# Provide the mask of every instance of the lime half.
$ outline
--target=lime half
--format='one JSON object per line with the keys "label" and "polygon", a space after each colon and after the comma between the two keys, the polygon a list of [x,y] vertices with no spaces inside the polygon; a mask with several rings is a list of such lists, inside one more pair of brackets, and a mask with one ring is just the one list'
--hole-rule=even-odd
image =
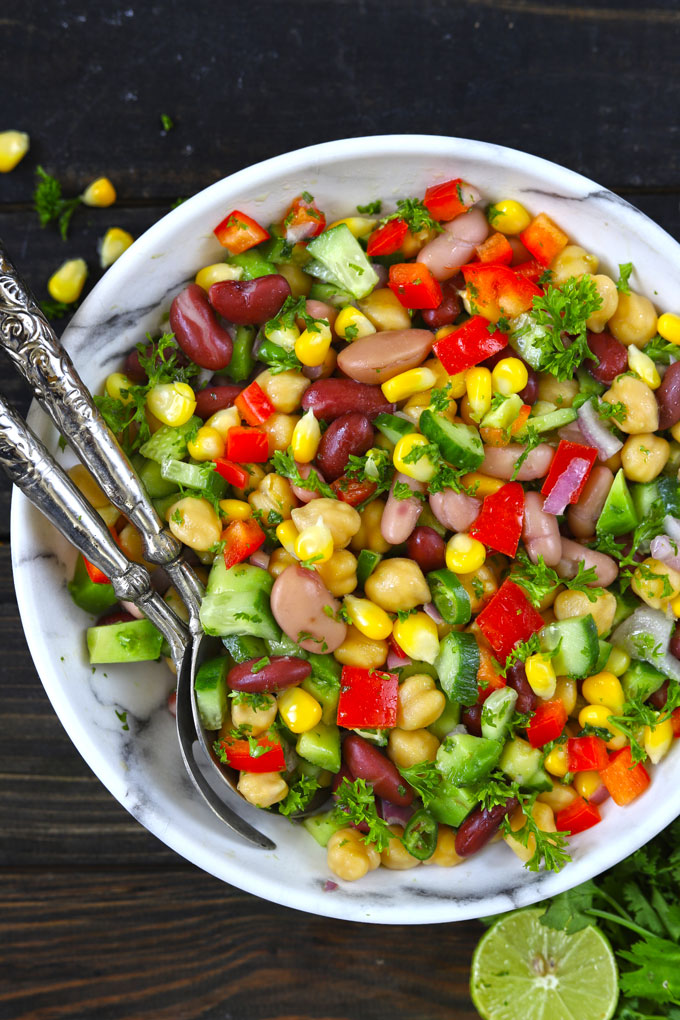
{"label": "lime half", "polygon": [[516,912],[498,920],[482,938],[475,951],[471,967],[470,990],[473,1001],[483,1020],[610,1020],[616,1008],[618,997],[618,976],[615,958],[609,942],[599,930],[590,926],[571,935],[546,927],[539,922],[544,907]]}

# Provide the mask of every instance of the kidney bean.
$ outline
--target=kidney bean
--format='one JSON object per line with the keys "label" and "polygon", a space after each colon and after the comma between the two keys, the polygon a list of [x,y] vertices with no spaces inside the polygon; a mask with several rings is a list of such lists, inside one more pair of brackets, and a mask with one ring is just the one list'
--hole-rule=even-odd
{"label": "kidney bean", "polygon": [[233,690],[257,693],[268,693],[282,690],[300,683],[311,674],[311,664],[303,659],[287,656],[271,657],[270,662],[256,672],[252,672],[252,667],[256,665],[260,660],[254,658],[238,664],[231,669],[227,676],[227,685]]}
{"label": "kidney bean", "polygon": [[425,493],[426,485],[397,472],[394,477],[381,520],[381,532],[384,539],[393,545],[398,545],[407,540],[415,527],[424,505],[422,500],[415,495],[404,499],[396,499],[394,492],[395,484],[400,483],[408,485],[412,492]]}
{"label": "kidney bean", "polygon": [[307,410],[312,409],[316,417],[327,421],[331,421],[350,411],[359,411],[371,419],[380,413],[393,413],[396,405],[386,401],[379,385],[370,386],[350,379],[333,378],[315,381],[305,392],[302,398],[302,409]]}
{"label": "kidney bean", "polygon": [[[127,355],[124,372],[134,383],[143,384],[149,380],[146,372],[140,363],[140,353],[136,348]],[[181,349],[181,348],[175,352],[176,363],[181,366],[187,366],[191,361]],[[147,358],[151,355],[154,345],[149,343],[145,348],[144,354]]]}
{"label": "kidney bean", "polygon": [[408,556],[415,561],[424,573],[445,567],[445,556],[446,544],[443,538],[432,528],[428,526],[417,526],[407,541]]}
{"label": "kidney bean", "polygon": [[447,280],[442,283],[442,302],[434,309],[424,309],[421,313],[423,320],[428,327],[435,330],[452,323],[460,315],[462,304],[453,280]]}
{"label": "kidney bean", "polygon": [[216,371],[226,367],[231,359],[233,346],[231,337],[225,328],[219,325],[205,291],[198,285],[192,284],[173,299],[170,311],[170,325],[180,347],[191,360],[202,367]]}
{"label": "kidney bean", "polygon": [[587,337],[588,345],[593,354],[599,359],[599,364],[587,358],[584,363],[592,377],[604,384],[611,384],[617,376],[627,371],[628,365],[628,356],[626,347],[607,332],[595,333],[588,330]]}
{"label": "kidney bean", "polygon": [[555,568],[559,576],[565,578],[571,578],[576,575],[579,563],[583,562],[584,569],[595,568],[596,579],[590,586],[597,586],[608,587],[617,578],[619,571],[618,566],[614,559],[607,555],[585,547],[574,541],[561,538],[562,554],[560,561]]}
{"label": "kidney bean", "polygon": [[659,430],[668,429],[677,423],[680,419],[680,362],[676,362],[667,368],[662,381],[655,394],[659,408]]}
{"label": "kidney bean", "polygon": [[[483,473],[493,477],[508,480],[513,474],[517,461],[524,450],[524,446],[516,444],[510,444],[504,447],[484,446],[485,459],[479,469]],[[546,475],[555,452],[553,448],[546,443],[541,443],[530,451],[516,476],[516,480],[523,481],[535,480]]]}
{"label": "kidney bean", "polygon": [[670,640],[669,647],[669,651],[675,658],[680,659],[680,623],[676,625]]}
{"label": "kidney bean", "polygon": [[348,462],[350,455],[361,456],[373,445],[374,430],[368,417],[360,412],[351,411],[334,420],[323,435],[318,450],[316,460],[326,480],[333,481],[342,475]]}
{"label": "kidney bean", "polygon": [[532,367],[525,363],[528,375],[528,380],[526,386],[521,390],[519,394],[522,400],[526,404],[533,405],[538,398],[538,391],[539,381],[537,372]]}
{"label": "kidney bean", "polygon": [[357,734],[351,734],[343,741],[343,758],[354,777],[362,779],[371,784],[376,794],[400,806],[407,806],[413,801],[414,791],[404,780],[396,767],[379,749]]}
{"label": "kidney bean", "polygon": [[597,465],[592,470],[578,501],[567,509],[567,520],[570,529],[575,538],[590,538],[595,535],[596,525],[614,480],[614,476],[611,470],[604,465]]}
{"label": "kidney bean", "polygon": [[113,608],[108,611],[97,620],[97,626],[104,626],[133,621],[135,618],[131,613],[121,608]]}
{"label": "kidney bean", "polygon": [[456,834],[455,841],[455,851],[461,857],[469,856],[479,851],[497,832],[504,818],[518,807],[518,798],[510,798],[503,804],[499,804],[488,810],[477,808],[472,811],[462,823]]}
{"label": "kidney bean", "polygon": [[525,667],[523,663],[519,662],[513,665],[508,669],[506,677],[507,685],[517,692],[518,698],[515,707],[516,711],[520,714],[524,714],[535,711],[537,703],[537,698],[529,684],[526,677]]}
{"label": "kidney bean", "polygon": [[208,294],[210,304],[227,320],[238,325],[261,325],[276,315],[286,299],[291,293],[287,280],[278,273],[246,281],[222,281],[211,285]]}
{"label": "kidney bean", "polygon": [[338,355],[338,366],[350,379],[367,384],[380,385],[402,372],[419,366],[429,356],[434,340],[434,334],[426,329],[402,329],[381,331],[359,339],[345,347]]}
{"label": "kidney bean", "polygon": [[[321,493],[317,490],[306,489],[291,483],[291,487],[298,500],[304,504],[320,497]],[[307,479],[312,469],[312,464],[302,464],[295,462],[300,475],[303,479]],[[320,471],[314,469],[322,482],[325,482],[325,479]]]}
{"label": "kidney bean", "polygon": [[554,567],[561,560],[561,540],[557,518],[552,514],[546,513],[543,509],[544,498],[539,492],[526,492],[525,497],[525,507],[522,536],[529,557],[533,563],[538,563],[538,559],[541,555],[548,566]]}
{"label": "kidney bean", "polygon": [[481,501],[473,497],[448,489],[429,496],[429,502],[432,512],[438,521],[445,527],[457,532],[465,532],[478,516],[481,509]]}
{"label": "kidney bean", "polygon": [[208,386],[195,393],[196,401],[195,414],[205,420],[218,411],[232,406],[237,396],[242,391],[242,386],[233,384],[228,385]]}
{"label": "kidney bean", "polygon": [[[308,298],[305,305],[306,313],[316,319],[326,319],[332,329],[339,313],[338,309],[331,305],[318,300]],[[297,324],[301,330],[305,328],[306,324],[303,319],[298,319]]]}
{"label": "kidney bean", "polygon": [[461,716],[461,721],[471,735],[482,737],[481,721],[482,711],[483,706],[478,703],[464,709]]}
{"label": "kidney bean", "polygon": [[475,256],[475,244],[452,235],[450,231],[446,230],[422,248],[417,257],[417,261],[427,266],[434,278],[440,281],[444,281],[454,276],[462,266],[469,262]]}
{"label": "kidney bean", "polygon": [[661,687],[650,695],[647,702],[655,709],[659,711],[665,708],[668,696],[669,681],[665,680]]}
{"label": "kidney bean", "polygon": [[[333,653],[345,639],[347,632],[346,624],[335,617],[341,605],[330,593],[317,573],[296,564],[288,567],[277,577],[272,588],[270,599],[271,609],[276,621],[289,638],[298,642],[305,651]],[[329,606],[330,616],[323,610]],[[299,640],[304,633],[311,636]]]}

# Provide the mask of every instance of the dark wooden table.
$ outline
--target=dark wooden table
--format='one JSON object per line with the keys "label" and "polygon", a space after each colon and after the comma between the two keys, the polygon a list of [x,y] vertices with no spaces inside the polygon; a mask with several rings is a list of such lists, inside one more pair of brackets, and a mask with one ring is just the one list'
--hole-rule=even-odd
{"label": "dark wooden table", "polygon": [[[673,234],[680,237],[680,75],[680,13],[676,0],[601,0],[592,6],[511,0],[274,0],[210,3],[25,0],[0,10],[0,129],[17,128],[31,134],[31,152],[16,171],[0,178],[0,235],[41,299],[48,276],[65,257],[84,256],[97,280],[96,242],[112,224],[138,235],[181,198],[252,162],[313,142],[364,134],[418,132],[478,138],[525,149],[581,171],[630,199]],[[228,887],[183,861],[138,825],[97,781],[73,749],[45,696],[27,651],[15,603],[9,564],[9,493],[0,490],[0,648],[0,1018],[147,1018],[232,1020],[359,1020],[444,1020],[477,1016],[467,996],[467,971],[480,928],[475,922],[429,928],[364,926],[327,920],[280,908]],[[114,180],[120,198],[111,210],[78,210],[66,244],[53,229],[41,230],[30,202],[38,163],[59,177],[70,196],[102,173]],[[6,368],[1,391],[26,411],[27,391]],[[171,116],[175,128],[163,131],[162,114]]]}

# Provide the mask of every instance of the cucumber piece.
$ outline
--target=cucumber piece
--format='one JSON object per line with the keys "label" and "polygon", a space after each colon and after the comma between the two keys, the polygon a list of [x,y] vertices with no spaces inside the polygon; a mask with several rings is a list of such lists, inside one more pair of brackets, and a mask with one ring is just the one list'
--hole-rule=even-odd
{"label": "cucumber piece", "polygon": [[634,660],[627,671],[621,676],[621,683],[627,700],[646,700],[663,685],[666,679],[664,674],[649,663],[642,661]]}
{"label": "cucumber piece", "polygon": [[673,516],[680,517],[680,485],[677,479],[677,471],[672,477],[663,476],[656,478],[659,496],[663,503],[666,514]]}
{"label": "cucumber piece", "polygon": [[377,415],[373,420],[374,425],[391,443],[396,444],[400,438],[416,431],[416,427],[412,422],[389,413],[384,412]]}
{"label": "cucumber piece", "polygon": [[337,284],[357,299],[367,296],[378,283],[378,277],[360,244],[345,224],[340,224],[323,232],[308,243],[307,252],[314,259],[312,263],[307,265],[305,271],[320,278],[325,282]]}
{"label": "cucumber piece", "polygon": [[339,689],[341,680],[342,666],[331,654],[327,654],[307,652],[302,655],[309,661],[312,668],[312,675],[320,684],[324,684]]}
{"label": "cucumber piece", "polygon": [[524,428],[518,433],[516,439],[521,443],[526,435],[528,426],[540,434],[552,431],[576,420],[577,416],[576,411],[571,408],[560,408],[534,417],[529,417]]}
{"label": "cucumber piece", "polygon": [[597,534],[608,533],[614,536],[625,534],[635,528],[639,522],[632,497],[630,493],[623,468],[617,472],[596,525]]}
{"label": "cucumber piece", "polygon": [[471,615],[471,604],[469,595],[456,575],[445,567],[427,574],[427,582],[429,586],[433,602],[446,623],[453,624],[463,624],[469,622]]}
{"label": "cucumber piece", "polygon": [[273,275],[277,273],[276,266],[266,257],[258,246],[238,254],[229,256],[227,260],[228,264],[242,268],[241,280],[250,280],[268,275]]}
{"label": "cucumber piece", "polygon": [[357,587],[362,590],[366,581],[373,572],[382,558],[382,554],[376,552],[368,549],[362,549],[359,554],[357,561],[357,568],[356,572],[357,580]]}
{"label": "cucumber piece", "polygon": [[268,639],[265,641],[266,653],[271,656],[290,656],[307,659],[309,654],[300,648],[299,645],[282,632],[279,636],[273,639]]}
{"label": "cucumber piece", "polygon": [[469,633],[451,632],[442,639],[439,652],[434,664],[443,690],[450,699],[466,706],[470,706],[476,703],[478,695],[477,673],[480,665],[480,654],[475,636]]}
{"label": "cucumber piece", "polygon": [[194,414],[184,425],[178,426],[162,425],[140,449],[141,455],[160,464],[167,459],[181,460],[186,454],[188,440],[203,424],[202,420]]}
{"label": "cucumber piece", "polygon": [[482,707],[481,720],[481,729],[483,737],[502,743],[506,737],[510,721],[514,713],[519,693],[512,688],[507,686],[501,689],[493,691],[486,699]]}
{"label": "cucumber piece", "polygon": [[216,472],[212,461],[201,464],[190,463],[170,458],[166,458],[161,464],[160,469],[161,476],[174,484],[202,491],[208,491],[216,499],[223,498],[226,492],[227,482]]}
{"label": "cucumber piece", "polygon": [[436,721],[429,726],[428,730],[436,736],[440,741],[460,724],[461,706],[457,703],[452,701],[447,698],[445,706],[443,711]]}
{"label": "cucumber piece", "polygon": [[484,459],[484,450],[478,430],[471,426],[452,422],[440,414],[427,409],[422,412],[419,423],[421,432],[438,447],[444,460],[458,468],[468,471],[473,471],[480,467]]}
{"label": "cucumber piece", "polygon": [[646,519],[649,515],[653,504],[659,497],[658,479],[653,481],[644,483],[634,483],[630,488],[633,503],[636,514],[639,521]]}
{"label": "cucumber piece", "polygon": [[590,373],[584,365],[580,365],[576,372],[580,393],[588,397],[594,395],[598,396],[605,392],[607,388],[604,384],[595,379]]}
{"label": "cucumber piece", "polygon": [[321,704],[322,710],[322,722],[327,725],[335,724],[337,717],[337,707],[339,699],[340,689],[339,684],[335,685],[323,682],[312,674],[303,680],[300,686],[315,698]]}
{"label": "cucumber piece", "polygon": [[599,656],[599,640],[596,625],[591,613],[584,616],[552,622],[540,631],[540,642],[542,651],[552,651],[560,646],[552,661],[556,675],[569,675],[577,678],[586,677],[593,673]]}
{"label": "cucumber piece", "polygon": [[341,813],[337,813],[332,808],[331,810],[302,819],[302,825],[321,847],[326,847],[332,835],[337,831],[347,825],[347,818],[339,817]]}
{"label": "cucumber piece", "polygon": [[273,579],[265,569],[245,563],[241,563],[227,569],[223,556],[214,561],[211,569],[206,587],[206,594],[213,595],[225,593],[237,595],[241,593],[262,590],[269,595],[273,586]]}
{"label": "cucumber piece", "polygon": [[548,792],[553,789],[553,781],[543,767],[539,767],[529,778],[524,784],[526,788],[540,792]]}
{"label": "cucumber piece", "polygon": [[489,411],[482,419],[480,423],[480,427],[486,427],[499,428],[504,430],[508,429],[517,418],[523,405],[521,397],[517,394],[511,394],[499,403],[497,407]]}
{"label": "cucumber piece", "polygon": [[73,577],[68,584],[68,590],[75,604],[84,611],[97,616],[117,603],[118,599],[111,583],[96,583],[91,580],[84,563],[82,555],[79,554],[77,559]]}
{"label": "cucumber piece", "polygon": [[325,724],[321,722],[312,729],[304,732],[299,736],[296,746],[297,753],[307,761],[325,770],[335,773],[340,771],[341,763],[340,731],[336,724]]}
{"label": "cucumber piece", "polygon": [[269,640],[277,640],[282,633],[271,612],[269,600],[273,579],[264,569],[247,564],[239,564],[227,569],[223,557],[217,557],[209,575],[207,587],[200,609],[200,621],[206,633],[224,638],[233,634],[242,635],[251,635]]}
{"label": "cucumber piece", "polygon": [[223,639],[223,644],[236,664],[241,663],[250,659],[261,659],[267,656],[268,652],[263,639],[250,635],[229,635]]}
{"label": "cucumber piece", "polygon": [[499,764],[500,769],[512,780],[523,786],[527,786],[529,782],[542,768],[542,750],[534,748],[526,741],[517,736],[505,744],[500,757]]}
{"label": "cucumber piece", "polygon": [[324,302],[338,308],[342,308],[354,302],[354,298],[352,294],[333,283],[328,283],[320,281],[314,281],[311,288],[309,296],[310,298]]}
{"label": "cucumber piece", "polygon": [[430,676],[437,681],[438,677],[437,668],[432,664],[416,660],[403,667],[395,667],[398,674],[400,683],[402,683],[411,676],[423,674]]}
{"label": "cucumber piece", "polygon": [[455,787],[463,787],[473,785],[485,778],[496,764],[501,755],[502,745],[496,740],[465,733],[457,733],[446,737],[436,752],[436,767]]}
{"label": "cucumber piece", "polygon": [[457,787],[449,780],[444,777],[435,794],[428,802],[427,811],[439,822],[457,828],[478,802],[474,790],[464,787]]}
{"label": "cucumber piece", "polygon": [[90,664],[126,663],[157,660],[160,656],[164,638],[161,633],[148,619],[142,619],[92,627],[86,630]]}
{"label": "cucumber piece", "polygon": [[595,673],[599,673],[606,668],[606,664],[608,660],[613,646],[608,642],[602,639],[599,639],[598,644],[598,658],[594,670]]}
{"label": "cucumber piece", "polygon": [[227,714],[227,688],[226,679],[229,661],[225,655],[217,658],[203,662],[197,671],[194,682],[194,688],[197,705],[202,724],[207,730],[219,730],[222,725]]}
{"label": "cucumber piece", "polygon": [[177,485],[162,476],[159,463],[137,454],[132,461],[133,466],[149,496],[153,500],[169,496],[177,491]]}
{"label": "cucumber piece", "polygon": [[639,601],[633,592],[629,588],[625,592],[613,591],[617,605],[611,629],[612,632],[621,623],[631,615],[639,605]]}
{"label": "cucumber piece", "polygon": [[167,496],[159,498],[153,499],[152,502],[155,509],[163,521],[167,521],[168,517],[168,512],[175,503],[182,498],[182,494],[179,489],[177,489]]}

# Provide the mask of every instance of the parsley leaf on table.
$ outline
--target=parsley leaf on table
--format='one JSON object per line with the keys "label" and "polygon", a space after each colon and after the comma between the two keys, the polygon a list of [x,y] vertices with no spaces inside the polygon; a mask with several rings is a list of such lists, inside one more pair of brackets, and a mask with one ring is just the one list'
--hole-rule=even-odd
{"label": "parsley leaf on table", "polygon": [[82,201],[80,196],[68,200],[63,197],[61,185],[57,179],[45,171],[42,166],[36,166],[36,175],[38,179],[33,197],[35,210],[38,214],[41,225],[44,227],[53,222],[57,223],[62,239],[66,241],[72,216]]}

